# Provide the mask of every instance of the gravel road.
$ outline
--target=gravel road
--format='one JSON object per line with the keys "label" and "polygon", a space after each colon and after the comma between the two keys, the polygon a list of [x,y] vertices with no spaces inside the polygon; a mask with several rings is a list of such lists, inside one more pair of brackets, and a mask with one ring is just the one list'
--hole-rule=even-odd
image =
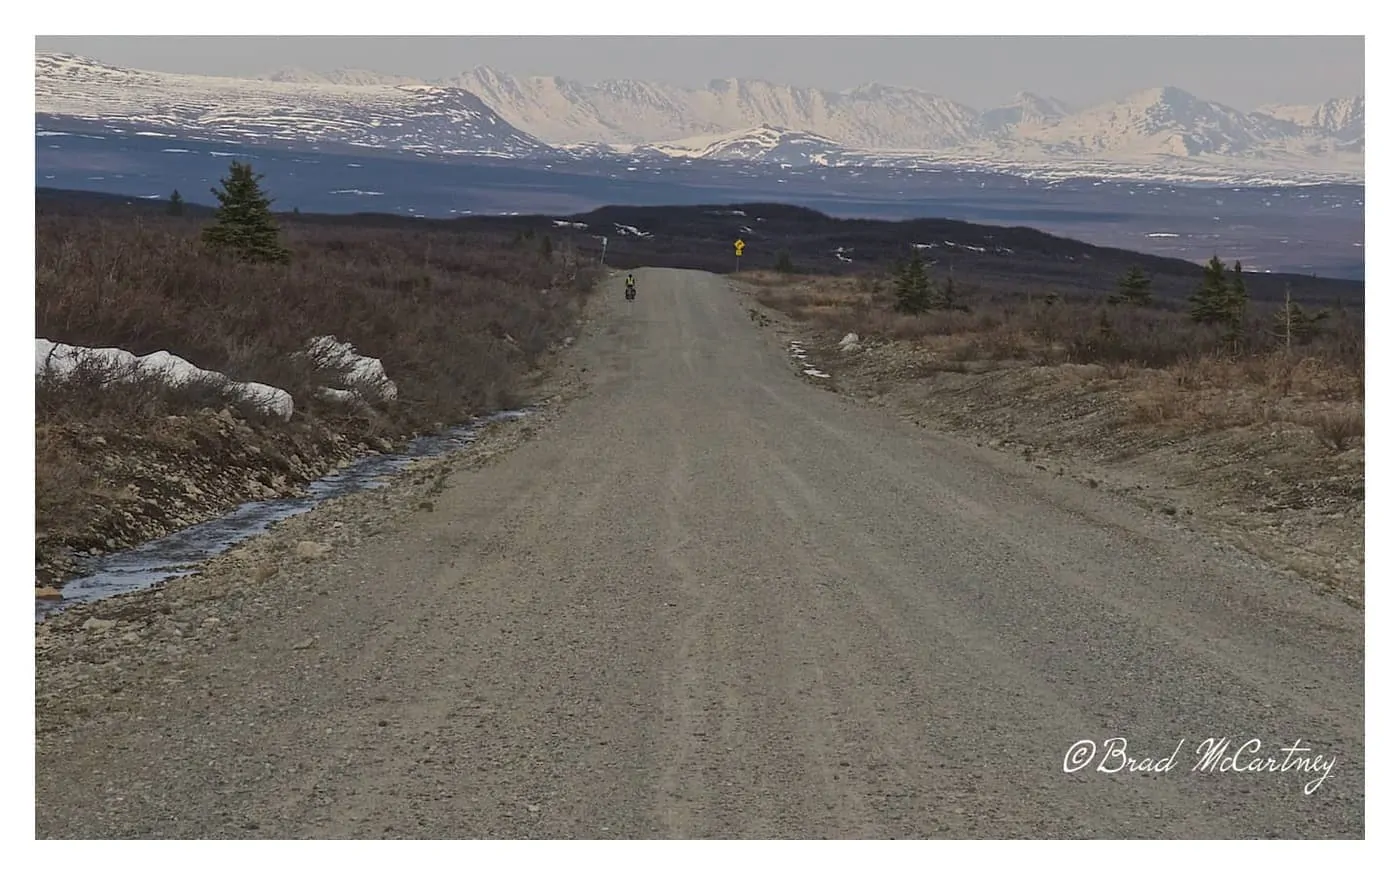
{"label": "gravel road", "polygon": [[[754,323],[724,278],[692,271],[640,270],[636,303],[623,301],[620,276],[597,302],[563,365],[585,388],[506,452],[471,462],[445,461],[437,494],[388,489],[327,505],[258,540],[264,551],[292,536],[322,543],[260,575],[232,559],[197,579],[44,623],[37,660],[36,834],[41,838],[427,838],[1364,837],[1363,613],[1309,592],[1296,581],[1099,492],[825,391],[797,372],[778,333]],[[1157,770],[1112,772],[1111,737]],[[1086,768],[1066,773],[1066,754],[1082,738],[1098,742]],[[1212,770],[1199,763],[1207,739],[1227,740]],[[1285,771],[1246,770],[1266,756],[1290,764]]]}

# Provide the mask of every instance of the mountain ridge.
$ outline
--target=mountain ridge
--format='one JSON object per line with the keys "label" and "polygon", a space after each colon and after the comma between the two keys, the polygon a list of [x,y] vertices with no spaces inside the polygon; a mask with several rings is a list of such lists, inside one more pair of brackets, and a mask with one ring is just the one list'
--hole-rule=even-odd
{"label": "mountain ridge", "polygon": [[282,71],[258,80],[132,70],[65,53],[36,53],[36,116],[69,117],[86,121],[117,120],[164,131],[197,132],[239,141],[298,141],[468,157],[535,157],[555,153],[553,147],[505,122],[477,96],[463,89],[414,82],[390,85],[349,81],[331,82],[327,77],[298,70]]}
{"label": "mountain ridge", "polygon": [[[839,92],[740,78],[717,79],[698,89],[630,79],[614,79],[588,84],[558,76],[515,76],[482,65],[434,82],[363,70],[310,71],[293,67],[246,79],[125,69],[67,54],[36,53],[36,112],[57,116],[125,118],[173,125],[176,129],[245,134],[261,125],[273,139],[323,139],[454,155],[592,160],[622,155],[649,160],[675,159],[887,165],[980,164],[1008,170],[1024,167],[1124,167],[1140,171],[1228,173],[1359,179],[1364,178],[1364,96],[1337,97],[1316,105],[1277,104],[1245,112],[1171,86],[1143,89],[1083,108],[1023,90],[1002,106],[982,111],[928,91],[869,82]],[[733,141],[727,150],[686,149],[675,144],[706,138]]]}
{"label": "mountain ridge", "polygon": [[[707,133],[728,133],[767,125],[824,136],[852,149],[897,150],[939,148],[1005,132],[1028,123],[1052,128],[1078,115],[1100,116],[1115,107],[1131,108],[1147,99],[1170,109],[1179,104],[1209,106],[1214,114],[1230,119],[1252,118],[1260,138],[1284,138],[1310,132],[1318,136],[1337,132],[1327,119],[1339,106],[1348,119],[1364,125],[1364,96],[1336,97],[1317,105],[1281,105],[1279,116],[1269,115],[1270,106],[1245,111],[1199,97],[1172,85],[1142,89],[1084,107],[1022,90],[1004,105],[983,111],[930,91],[871,82],[839,91],[776,84],[764,79],[718,79],[699,89],[624,79],[603,80],[592,85],[559,77],[518,77],[481,65],[447,81],[476,93],[509,122],[550,142],[611,142],[616,145],[636,145],[681,139]],[[606,104],[620,93],[645,94],[655,106],[653,115],[623,120]],[[556,98],[566,99],[573,112],[540,118]],[[1178,120],[1159,112],[1158,121],[1164,128]],[[657,109],[671,127],[657,129]],[[903,132],[888,115],[899,109]],[[623,131],[622,142],[608,140],[609,132]],[[588,124],[579,123],[580,114],[588,117]],[[685,119],[671,124],[670,117]]]}

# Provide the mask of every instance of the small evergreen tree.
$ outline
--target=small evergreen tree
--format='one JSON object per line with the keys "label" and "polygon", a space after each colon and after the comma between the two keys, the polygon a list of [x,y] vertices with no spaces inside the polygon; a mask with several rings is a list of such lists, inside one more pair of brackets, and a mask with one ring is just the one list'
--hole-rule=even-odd
{"label": "small evergreen tree", "polygon": [[254,174],[251,165],[233,161],[227,178],[221,179],[222,189],[211,189],[220,204],[213,224],[203,230],[203,240],[212,248],[231,252],[240,258],[251,261],[286,263],[291,253],[280,243],[280,233],[270,209],[272,201],[263,193],[259,184],[263,176]]}
{"label": "small evergreen tree", "polygon": [[173,190],[168,202],[167,211],[169,215],[175,216],[179,216],[183,215],[184,201],[178,190]]}
{"label": "small evergreen tree", "polygon": [[787,251],[781,251],[777,257],[775,265],[775,270],[780,273],[790,274],[796,271],[790,255]]}
{"label": "small evergreen tree", "polygon": [[950,273],[931,296],[931,304],[934,309],[945,310],[955,309],[957,291],[953,277]]}
{"label": "small evergreen tree", "polygon": [[1218,256],[1213,256],[1206,266],[1202,283],[1188,299],[1190,305],[1190,318],[1195,322],[1210,325],[1225,323],[1229,317],[1229,291],[1226,280],[1224,266]]}
{"label": "small evergreen tree", "polygon": [[932,290],[921,258],[914,256],[898,270],[896,281],[896,310],[903,313],[916,314],[926,312],[932,305]]}
{"label": "small evergreen tree", "polygon": [[541,240],[541,244],[540,248],[542,257],[547,260],[552,258],[553,250],[553,245],[552,238],[548,235],[544,235]]}
{"label": "small evergreen tree", "polygon": [[1119,291],[1109,296],[1107,301],[1111,304],[1130,304],[1134,306],[1147,306],[1151,304],[1152,300],[1150,289],[1151,281],[1143,272],[1140,267],[1133,265],[1123,277],[1119,279],[1117,284]]}
{"label": "small evergreen tree", "polygon": [[1240,310],[1247,306],[1248,298],[1247,289],[1244,280],[1241,262],[1237,260],[1234,264],[1227,286],[1229,293],[1229,300],[1233,309]]}
{"label": "small evergreen tree", "polygon": [[1320,310],[1310,313],[1291,299],[1291,289],[1286,292],[1285,305],[1274,314],[1273,334],[1281,340],[1287,348],[1308,343],[1316,336],[1320,322],[1326,319],[1329,314],[1327,310]]}
{"label": "small evergreen tree", "polygon": [[1244,282],[1241,262],[1236,260],[1227,282],[1225,303],[1226,311],[1226,329],[1225,339],[1232,344],[1239,344],[1243,335],[1243,328],[1248,302],[1247,290]]}

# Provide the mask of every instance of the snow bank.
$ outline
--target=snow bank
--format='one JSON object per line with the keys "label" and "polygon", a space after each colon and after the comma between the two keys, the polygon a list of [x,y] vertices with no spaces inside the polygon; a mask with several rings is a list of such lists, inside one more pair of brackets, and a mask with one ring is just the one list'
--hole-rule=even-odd
{"label": "snow bank", "polygon": [[291,417],[294,407],[291,395],[284,390],[261,383],[231,381],[225,374],[200,368],[166,351],[159,351],[141,357],[117,348],[89,348],[54,342],[41,338],[35,338],[35,377],[62,380],[71,376],[84,362],[109,368],[117,379],[130,379],[139,376],[155,378],[172,387],[181,387],[193,381],[207,381],[222,387],[227,394],[249,401],[264,411],[285,420]]}
{"label": "snow bank", "polygon": [[[295,407],[290,392],[257,382],[235,382],[220,372],[202,369],[164,349],[141,357],[118,348],[87,348],[35,338],[35,378],[68,379],[84,363],[110,370],[116,380],[152,377],[175,389],[196,381],[206,381],[222,388],[226,395],[250,402],[262,410],[285,420],[290,419]],[[320,336],[309,341],[306,353],[318,369],[334,372],[340,385],[320,388],[317,393],[323,398],[342,403],[352,403],[358,400],[389,400],[397,397],[397,385],[387,377],[381,360],[358,354],[350,343],[338,341],[334,336]]]}
{"label": "snow bank", "polygon": [[334,336],[327,335],[314,338],[308,343],[307,352],[318,369],[336,371],[343,386],[328,389],[322,392],[323,397],[346,401],[355,396],[371,400],[389,400],[397,397],[397,385],[388,378],[381,360],[358,354],[350,343],[337,340]]}

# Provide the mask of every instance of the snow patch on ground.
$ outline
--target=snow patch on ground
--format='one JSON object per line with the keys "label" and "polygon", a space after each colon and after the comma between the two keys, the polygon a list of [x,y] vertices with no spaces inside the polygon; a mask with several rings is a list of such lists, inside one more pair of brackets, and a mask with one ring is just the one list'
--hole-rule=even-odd
{"label": "snow patch on ground", "polygon": [[330,335],[315,337],[308,343],[306,353],[318,369],[334,372],[342,385],[338,387],[330,387],[321,394],[326,398],[349,401],[357,397],[369,400],[389,400],[397,397],[397,386],[387,376],[381,360],[359,354],[349,342],[343,342]]}
{"label": "snow patch on ground", "polygon": [[642,238],[648,238],[652,236],[649,232],[642,231],[633,226],[615,223],[614,226],[620,234],[627,235],[628,234]]}
{"label": "snow patch on ground", "polygon": [[806,364],[807,356],[806,352],[799,342],[794,340],[789,342],[789,352],[793,359],[802,364]]}
{"label": "snow patch on ground", "polygon": [[291,394],[282,389],[259,383],[233,381],[224,374],[200,368],[166,351],[159,351],[141,357],[117,348],[87,348],[35,338],[35,376],[39,379],[63,380],[69,378],[83,365],[101,367],[118,380],[128,380],[140,377],[153,377],[172,387],[180,387],[195,381],[205,381],[222,386],[227,393],[252,403],[266,412],[285,420],[291,417],[294,407]]}
{"label": "snow patch on ground", "polygon": [[[175,389],[196,381],[207,382],[222,388],[226,395],[252,403],[263,411],[285,420],[290,419],[294,409],[293,397],[285,390],[257,382],[236,382],[220,372],[203,369],[167,351],[159,351],[141,357],[117,348],[87,348],[35,338],[35,379],[66,380],[83,366],[99,368],[116,380],[126,381],[141,377],[154,378]],[[317,391],[321,398],[346,404],[358,401],[385,401],[397,398],[397,385],[387,377],[381,360],[359,354],[351,344],[329,335],[313,338],[307,345],[305,354],[318,370],[332,374],[339,385],[323,387]]]}

